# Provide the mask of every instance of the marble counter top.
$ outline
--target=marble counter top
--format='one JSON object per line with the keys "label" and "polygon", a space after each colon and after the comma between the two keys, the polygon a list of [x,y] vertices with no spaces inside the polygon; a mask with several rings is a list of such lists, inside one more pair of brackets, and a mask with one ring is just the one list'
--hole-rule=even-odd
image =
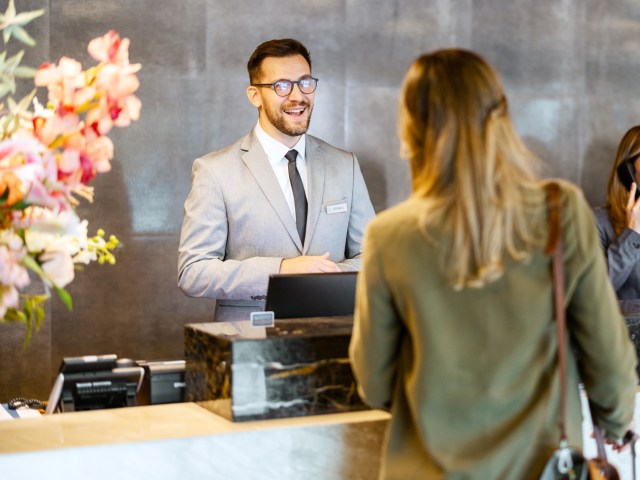
{"label": "marble counter top", "polygon": [[388,413],[378,410],[370,410],[318,416],[298,417],[249,422],[232,422],[208,411],[194,403],[177,403],[172,404],[100,410],[57,415],[47,415],[37,418],[0,422],[0,454],[134,442],[182,438],[197,436],[216,435],[288,428],[323,426],[350,423],[386,421],[389,417]]}
{"label": "marble counter top", "polygon": [[307,319],[276,320],[274,327],[252,327],[250,321],[200,323],[185,325],[186,399],[194,402],[229,420],[244,421],[335,413],[367,409],[358,394],[348,355],[353,320],[350,315]]}
{"label": "marble counter top", "polygon": [[359,479],[368,480],[377,476],[383,432],[389,417],[385,412],[374,410],[236,423],[227,420],[193,403],[181,403],[61,414],[32,419],[15,420],[0,422],[0,470],[2,478],[26,480],[81,480],[177,479],[223,478],[227,480],[255,480],[312,478],[316,480]]}
{"label": "marble counter top", "polygon": [[[378,410],[372,410],[247,422],[231,422],[193,403],[182,403],[73,413],[0,422],[0,471],[2,478],[26,480],[87,480],[137,480],[149,478],[156,480],[171,480],[220,478],[227,480],[298,480],[302,478],[317,480],[370,480],[376,477],[379,466],[383,434],[390,415]],[[619,470],[623,480],[632,478],[630,452],[614,453],[607,447],[610,460]],[[585,454],[592,457],[596,453],[589,422],[584,422]],[[640,431],[640,394],[636,394],[636,430]]]}

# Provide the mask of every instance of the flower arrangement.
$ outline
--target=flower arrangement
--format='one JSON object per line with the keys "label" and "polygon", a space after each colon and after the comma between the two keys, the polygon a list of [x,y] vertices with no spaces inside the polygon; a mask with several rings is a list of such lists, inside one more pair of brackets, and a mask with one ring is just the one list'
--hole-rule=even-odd
{"label": "flower arrangement", "polygon": [[[114,250],[120,244],[114,235],[107,237],[100,228],[95,236],[88,236],[88,222],[79,218],[75,211],[80,198],[93,201],[93,188],[87,184],[98,174],[109,171],[114,147],[107,135],[113,127],[125,127],[139,118],[141,102],[133,93],[140,87],[136,74],[142,66],[129,63],[129,40],[110,30],[108,34],[89,41],[88,52],[98,64],[86,70],[74,59],[62,57],[57,64],[45,63],[35,70],[20,66],[23,50],[7,60],[5,51],[0,54],[0,98],[15,92],[15,77],[34,77],[35,87],[46,87],[48,92],[46,106],[37,101],[36,88],[19,102],[8,96],[7,104],[0,104],[0,322],[21,322],[27,325],[26,343],[31,337],[32,328],[38,329],[44,317],[43,305],[49,295],[26,294],[22,292],[35,275],[72,310],[72,299],[64,287],[74,280],[76,267],[93,262],[115,264]],[[5,44],[12,37],[32,47],[35,43],[22,27],[45,12],[41,10],[17,14],[12,0],[7,10],[0,18],[0,26]]]}

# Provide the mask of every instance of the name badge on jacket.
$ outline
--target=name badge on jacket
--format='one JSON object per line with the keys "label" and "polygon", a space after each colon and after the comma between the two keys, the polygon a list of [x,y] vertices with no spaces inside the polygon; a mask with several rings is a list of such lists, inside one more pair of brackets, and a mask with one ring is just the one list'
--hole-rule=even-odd
{"label": "name badge on jacket", "polygon": [[326,208],[326,213],[330,215],[331,214],[342,213],[347,212],[347,203],[342,203],[340,204],[327,205]]}

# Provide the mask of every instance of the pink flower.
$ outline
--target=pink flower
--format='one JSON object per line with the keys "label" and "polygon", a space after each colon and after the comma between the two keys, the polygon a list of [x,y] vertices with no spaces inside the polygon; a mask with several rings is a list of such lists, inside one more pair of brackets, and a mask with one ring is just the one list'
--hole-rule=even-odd
{"label": "pink flower", "polygon": [[16,138],[0,141],[0,185],[11,182],[14,195],[18,189],[20,199],[29,204],[41,205],[50,208],[66,208],[67,202],[65,189],[57,182],[57,166],[54,156],[39,142],[34,137]]}
{"label": "pink flower", "polygon": [[[89,54],[100,63],[85,71],[80,63],[71,58],[63,57],[56,63],[45,63],[35,72],[35,86],[48,88],[48,102],[45,108],[33,97],[34,111],[30,113],[22,102],[3,116],[4,140],[0,140],[0,290],[0,320],[4,320],[9,309],[22,309],[18,291],[29,284],[28,270],[41,277],[46,284],[64,289],[74,278],[74,264],[94,261],[114,263],[115,259],[111,253],[118,243],[115,237],[101,244],[95,239],[104,237],[103,231],[90,240],[87,236],[87,221],[79,219],[75,211],[77,196],[93,201],[93,188],[86,185],[99,173],[110,171],[114,151],[113,143],[106,135],[114,126],[125,127],[140,117],[141,101],[133,94],[140,88],[137,73],[142,66],[129,63],[129,39],[123,39],[113,30],[93,40],[88,45]],[[60,295],[67,304],[68,296]]]}
{"label": "pink flower", "polygon": [[77,131],[80,126],[80,119],[76,114],[64,112],[60,115],[55,114],[48,117],[35,116],[33,120],[34,134],[42,143],[48,146],[52,146],[66,136]]}
{"label": "pink flower", "polygon": [[85,137],[87,141],[85,152],[86,156],[90,160],[94,170],[99,173],[107,172],[111,170],[111,166],[110,161],[113,157],[114,153],[114,146],[110,138],[102,135],[99,135],[88,128]]}
{"label": "pink flower", "polygon": [[141,101],[132,94],[139,88],[139,80],[135,74],[140,68],[140,64],[123,66],[112,64],[107,64],[98,72],[94,86],[101,93],[98,106],[87,113],[86,121],[90,125],[96,124],[98,131],[102,134],[107,134],[114,125],[121,127],[128,126],[131,122],[139,119],[141,106]]}
{"label": "pink flower", "polygon": [[88,181],[93,177],[92,169],[82,165],[80,158],[82,153],[78,150],[73,148],[65,148],[62,153],[58,156],[59,176],[60,180],[69,185],[74,186],[79,183],[84,179]]}
{"label": "pink flower", "polygon": [[115,31],[111,30],[108,33],[101,37],[91,40],[88,46],[88,52],[95,60],[100,62],[115,63],[122,65],[129,64],[128,50],[130,42],[128,38],[122,39]]}
{"label": "pink flower", "polygon": [[54,107],[56,111],[76,112],[83,109],[97,94],[94,88],[86,83],[85,73],[83,72],[81,64],[75,60],[67,57],[62,57],[59,61],[57,66],[49,63],[43,64],[36,73],[35,78],[35,86],[43,86],[48,88],[48,100]]}

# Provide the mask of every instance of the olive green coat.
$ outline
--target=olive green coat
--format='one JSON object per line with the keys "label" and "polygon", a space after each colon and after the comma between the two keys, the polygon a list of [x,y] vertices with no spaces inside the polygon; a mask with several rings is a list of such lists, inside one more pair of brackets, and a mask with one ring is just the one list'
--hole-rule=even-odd
{"label": "olive green coat", "polygon": [[[383,479],[474,479],[485,480],[538,478],[548,455],[558,446],[559,388],[550,260],[541,249],[534,251],[529,262],[507,261],[502,278],[480,289],[452,290],[441,272],[442,251],[437,245],[448,240],[435,233],[435,243],[426,242],[417,225],[422,206],[420,199],[412,199],[383,212],[369,224],[365,238],[363,267],[359,275],[356,308],[350,356],[361,394],[373,407],[390,408],[392,417],[387,435],[382,474]],[[620,438],[632,421],[636,386],[636,354],[609,280],[592,213],[578,188],[562,182],[564,260],[566,281],[567,320],[575,351],[568,351],[568,435],[571,446],[582,447],[578,370],[596,410],[598,418],[610,437]],[[546,227],[546,205],[530,220]]]}

